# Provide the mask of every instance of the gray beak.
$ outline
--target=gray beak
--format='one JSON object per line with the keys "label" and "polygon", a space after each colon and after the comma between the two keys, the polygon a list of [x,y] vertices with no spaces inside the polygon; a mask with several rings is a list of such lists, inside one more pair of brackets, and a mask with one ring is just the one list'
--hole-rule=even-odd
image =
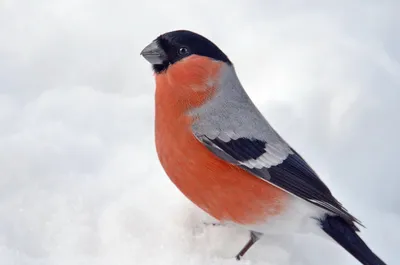
{"label": "gray beak", "polygon": [[156,41],[154,41],[148,45],[141,51],[140,55],[142,55],[147,61],[153,65],[157,65],[162,64],[166,61],[167,61],[167,56],[166,54],[161,47],[160,48]]}

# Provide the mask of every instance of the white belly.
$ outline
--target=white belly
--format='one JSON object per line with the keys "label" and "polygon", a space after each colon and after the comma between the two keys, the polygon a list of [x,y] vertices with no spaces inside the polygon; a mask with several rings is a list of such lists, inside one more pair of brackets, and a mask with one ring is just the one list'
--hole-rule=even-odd
{"label": "white belly", "polygon": [[247,229],[265,234],[307,234],[312,233],[321,236],[325,238],[329,238],[321,228],[320,226],[319,219],[325,215],[327,211],[294,196],[291,196],[287,210],[282,215],[271,217],[264,223],[256,225],[251,225],[241,226]]}

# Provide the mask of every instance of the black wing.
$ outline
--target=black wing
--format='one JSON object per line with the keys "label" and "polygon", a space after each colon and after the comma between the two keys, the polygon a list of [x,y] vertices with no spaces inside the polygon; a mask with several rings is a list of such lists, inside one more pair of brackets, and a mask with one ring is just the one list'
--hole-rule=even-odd
{"label": "black wing", "polygon": [[257,177],[261,178],[278,187],[296,196],[342,217],[358,231],[358,228],[354,225],[354,221],[362,226],[361,222],[351,215],[333,195],[329,189],[312,169],[296,151],[288,147],[286,151],[280,150],[272,145],[269,146],[267,142],[256,139],[251,139],[242,137],[225,141],[218,138],[212,139],[204,135],[196,136],[208,149],[220,158],[228,162],[239,166]]}

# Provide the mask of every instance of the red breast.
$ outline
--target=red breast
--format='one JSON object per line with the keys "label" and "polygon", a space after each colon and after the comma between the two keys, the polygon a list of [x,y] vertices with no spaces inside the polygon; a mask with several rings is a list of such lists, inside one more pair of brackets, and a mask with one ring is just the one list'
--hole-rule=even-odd
{"label": "red breast", "polygon": [[215,218],[219,220],[227,220],[243,224],[253,224],[266,221],[269,217],[277,215],[284,211],[289,195],[285,192],[250,174],[238,167],[231,165],[215,156],[195,138],[191,131],[192,118],[186,114],[188,110],[202,105],[214,95],[216,88],[213,81],[218,79],[222,63],[200,56],[191,56],[169,67],[167,72],[156,75],[156,95],[155,99],[156,111],[155,127],[156,147],[160,161],[167,174],[180,191],[194,203]]}

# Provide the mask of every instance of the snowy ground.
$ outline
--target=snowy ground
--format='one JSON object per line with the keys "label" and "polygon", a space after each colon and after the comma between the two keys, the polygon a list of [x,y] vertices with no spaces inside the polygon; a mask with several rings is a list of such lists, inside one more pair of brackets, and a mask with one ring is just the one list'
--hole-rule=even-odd
{"label": "snowy ground", "polygon": [[399,259],[400,231],[399,158],[400,110],[400,21],[397,17],[400,6],[399,1],[331,1],[331,5],[312,0],[300,5],[298,1],[200,1],[193,3],[182,1],[144,1],[140,4],[126,0],[19,1],[2,0],[0,7],[0,265],[65,265],[199,264],[316,265],[358,264],[350,255],[332,243],[313,238],[271,238],[260,241],[239,264],[232,258],[247,239],[247,233],[233,228],[201,227],[201,221],[208,218],[184,198],[170,182],[158,164],[153,143],[153,102],[154,84],[150,67],[139,55],[140,50],[160,33],[179,28],[195,30],[216,42],[234,61],[240,78],[250,95],[275,127],[306,159],[320,174],[336,195],[367,227],[362,234],[366,241],[389,264],[396,264]]}

